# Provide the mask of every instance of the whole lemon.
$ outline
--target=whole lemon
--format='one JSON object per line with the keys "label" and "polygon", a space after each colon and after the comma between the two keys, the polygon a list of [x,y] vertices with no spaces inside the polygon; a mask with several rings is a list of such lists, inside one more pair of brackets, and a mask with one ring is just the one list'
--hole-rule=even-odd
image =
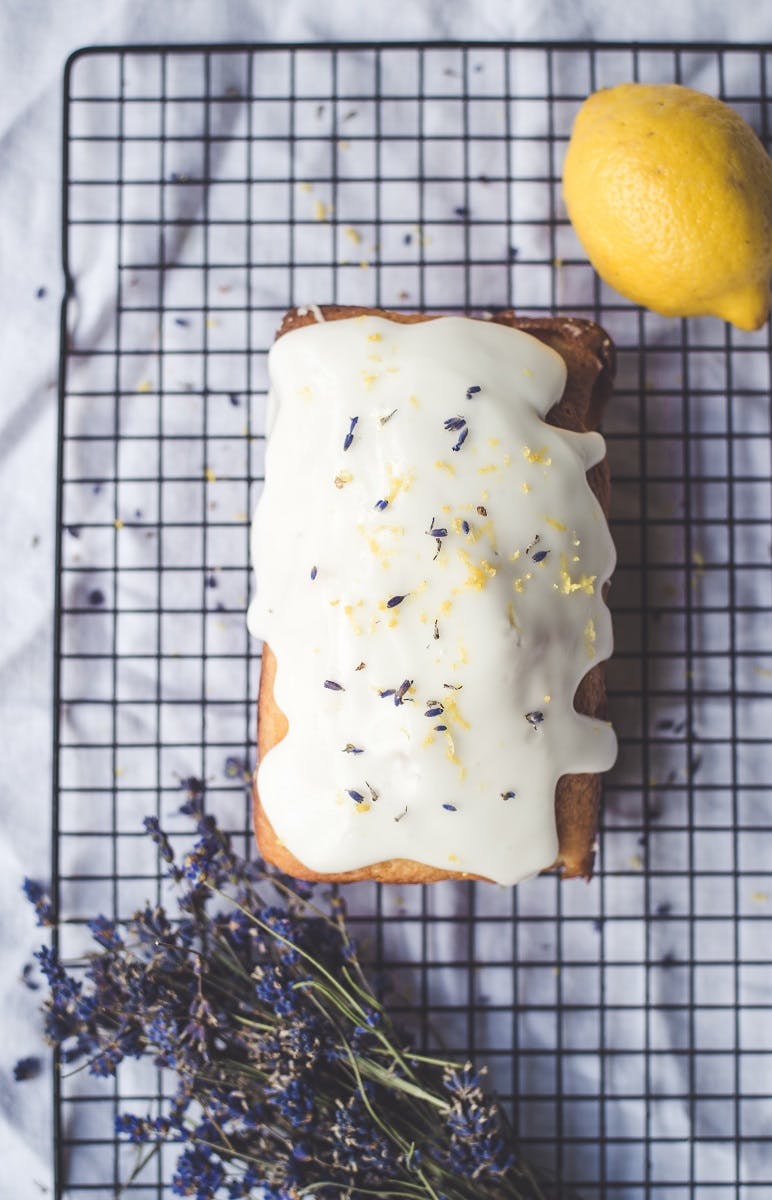
{"label": "whole lemon", "polygon": [[754,132],[730,106],[706,94],[678,85],[645,85],[630,83],[593,93],[582,105],[576,117],[564,166],[563,191],[568,213],[578,237],[599,276],[627,298],[666,316],[715,315],[745,330],[758,329],[769,316],[772,266],[772,162]]}

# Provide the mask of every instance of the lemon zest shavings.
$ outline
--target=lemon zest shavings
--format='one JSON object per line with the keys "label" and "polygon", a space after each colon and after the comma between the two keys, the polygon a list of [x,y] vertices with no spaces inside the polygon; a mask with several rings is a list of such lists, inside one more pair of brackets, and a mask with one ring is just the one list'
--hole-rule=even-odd
{"label": "lemon zest shavings", "polygon": [[547,467],[551,465],[552,461],[547,452],[547,447],[542,447],[533,451],[528,445],[523,445],[523,457],[530,463]]}
{"label": "lemon zest shavings", "polygon": [[583,575],[576,579],[572,579],[568,569],[568,561],[566,555],[561,555],[559,577],[559,583],[554,584],[555,588],[563,594],[568,595],[578,592],[583,592],[588,595],[593,595],[595,591],[595,583],[597,576]]}

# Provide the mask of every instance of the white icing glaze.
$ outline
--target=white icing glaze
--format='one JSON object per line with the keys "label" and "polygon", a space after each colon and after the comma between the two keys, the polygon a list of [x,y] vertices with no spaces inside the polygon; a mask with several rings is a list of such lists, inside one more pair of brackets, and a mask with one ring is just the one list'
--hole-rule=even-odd
{"label": "white icing glaze", "polygon": [[[290,732],[265,756],[258,773],[259,798],[278,837],[306,866],[328,874],[398,857],[513,884],[553,864],[558,850],[554,810],[555,783],[564,773],[599,772],[613,765],[617,745],[610,725],[575,713],[572,700],[583,674],[612,651],[611,622],[601,591],[616,563],[613,543],[585,472],[606,453],[602,436],[559,431],[542,420],[563,392],[566,370],[561,357],[526,334],[498,324],[453,317],[407,325],[370,315],[307,326],[280,337],[271,350],[266,482],[252,528],[258,590],[249,612],[249,630],[269,643],[277,658],[275,701],[288,718]],[[399,690],[404,681],[412,681],[400,704],[380,691]],[[446,431],[445,421],[464,418],[467,426]]]}

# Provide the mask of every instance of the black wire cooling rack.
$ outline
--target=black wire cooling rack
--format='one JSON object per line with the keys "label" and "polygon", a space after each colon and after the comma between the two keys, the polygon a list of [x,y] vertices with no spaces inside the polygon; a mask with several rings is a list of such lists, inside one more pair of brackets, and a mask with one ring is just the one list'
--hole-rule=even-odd
{"label": "black wire cooling rack", "polygon": [[[558,188],[562,158],[575,109],[589,91],[621,80],[681,81],[725,97],[771,142],[770,47],[408,44],[380,46],[164,46],[87,48],[72,57],[65,72],[63,242],[66,293],[62,318],[54,811],[55,884],[63,955],[84,945],[84,921],[99,911],[121,915],[160,893],[159,862],[139,831],[144,814],[156,813],[183,836],[181,778],[206,780],[208,805],[250,846],[246,772],[252,763],[259,649],[246,635],[249,518],[261,483],[266,352],[287,306],[326,301],[410,310],[572,312],[602,321],[619,346],[619,378],[605,428],[614,481],[613,522],[620,561],[611,595],[618,648],[609,671],[610,705],[621,740],[620,761],[607,780],[597,875],[589,886],[543,878],[514,890],[472,883],[407,888],[360,885],[346,889],[352,919],[371,937],[372,958],[396,977],[404,1016],[430,1045],[437,1033],[451,1050],[487,1063],[533,1153],[588,1198],[749,1200],[772,1194],[772,1012],[769,777],[772,718],[769,333],[745,335],[713,321],[666,321],[626,304],[594,277],[568,227]],[[163,1097],[164,1078],[131,1064],[107,1085],[81,1074],[56,1081],[57,1196],[111,1195],[134,1161],[112,1136],[115,1111],[152,1108]],[[129,1189],[144,1198],[167,1195],[171,1159],[162,1153]]]}

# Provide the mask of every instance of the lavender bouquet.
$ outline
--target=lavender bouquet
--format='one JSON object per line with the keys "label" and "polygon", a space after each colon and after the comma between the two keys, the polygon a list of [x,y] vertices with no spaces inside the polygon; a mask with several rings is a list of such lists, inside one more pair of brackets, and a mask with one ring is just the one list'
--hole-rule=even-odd
{"label": "lavender bouquet", "polygon": [[[62,1069],[86,1069],[96,1076],[111,1076],[125,1057],[146,1057],[173,1075],[173,1093],[158,1113],[123,1113],[116,1118],[116,1134],[139,1147],[135,1178],[164,1142],[180,1147],[172,1183],[173,1194],[207,1200],[255,1196],[275,1200],[393,1197],[408,1200],[546,1200],[559,1194],[522,1161],[502,1109],[485,1095],[474,1067],[417,1053],[394,1024],[363,971],[345,922],[344,903],[334,896],[322,908],[313,903],[311,891],[240,857],[214,819],[203,811],[201,788],[192,788],[183,810],[196,819],[198,838],[190,851],[179,860],[155,817],[144,822],[176,887],[178,913],[173,919],[163,907],[149,905],[121,924],[99,916],[89,926],[98,948],[80,963],[64,965],[48,947],[36,955],[50,987],[44,1006],[46,1038],[57,1048]],[[43,924],[50,915],[48,898],[30,883],[26,888]]]}

